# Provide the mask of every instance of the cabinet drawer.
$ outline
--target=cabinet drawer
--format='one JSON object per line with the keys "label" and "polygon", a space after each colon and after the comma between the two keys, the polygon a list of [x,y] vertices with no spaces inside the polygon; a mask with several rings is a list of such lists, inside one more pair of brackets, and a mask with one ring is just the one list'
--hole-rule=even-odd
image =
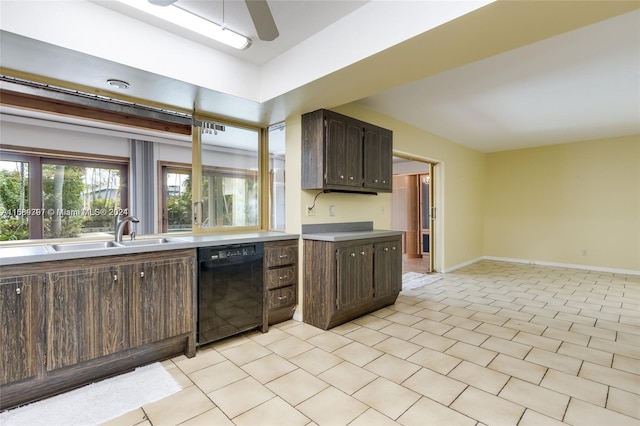
{"label": "cabinet drawer", "polygon": [[270,290],[268,293],[269,297],[269,310],[281,308],[287,306],[292,306],[296,304],[295,295],[295,290],[294,286],[286,287],[274,290]]}
{"label": "cabinet drawer", "polygon": [[285,265],[294,264],[297,262],[298,254],[297,240],[294,244],[265,247],[265,255],[266,267],[269,268]]}
{"label": "cabinet drawer", "polygon": [[266,273],[266,278],[265,285],[267,289],[272,289],[288,285],[295,284],[297,280],[297,269],[295,265],[291,266],[280,268],[268,270]]}

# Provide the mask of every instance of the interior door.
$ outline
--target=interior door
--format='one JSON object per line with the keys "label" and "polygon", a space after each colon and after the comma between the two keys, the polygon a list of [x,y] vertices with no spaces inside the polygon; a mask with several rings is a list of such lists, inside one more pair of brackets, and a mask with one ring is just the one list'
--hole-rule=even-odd
{"label": "interior door", "polygon": [[429,162],[428,167],[428,172],[419,175],[419,180],[420,189],[419,193],[420,201],[420,240],[421,252],[423,257],[429,256],[427,273],[433,271],[433,235],[435,212],[435,208],[433,202],[433,167]]}
{"label": "interior door", "polygon": [[422,273],[434,271],[434,264],[437,264],[434,231],[436,210],[434,206],[435,198],[434,174],[437,164],[394,157],[393,171],[394,169],[391,214],[392,229],[403,231],[403,272],[415,272]]}

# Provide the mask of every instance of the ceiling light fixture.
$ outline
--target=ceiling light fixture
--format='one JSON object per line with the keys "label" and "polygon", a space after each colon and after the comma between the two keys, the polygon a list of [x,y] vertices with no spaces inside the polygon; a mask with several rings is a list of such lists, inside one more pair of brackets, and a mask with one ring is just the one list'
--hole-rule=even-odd
{"label": "ceiling light fixture", "polygon": [[115,79],[109,79],[106,83],[113,87],[119,89],[126,89],[130,87],[130,83],[121,80]]}
{"label": "ceiling light fixture", "polygon": [[117,0],[122,3],[159,18],[179,26],[203,36],[235,48],[241,50],[248,48],[251,44],[251,39],[226,28],[225,26],[214,23],[178,7],[172,4],[167,6],[158,6],[151,4],[146,0]]}

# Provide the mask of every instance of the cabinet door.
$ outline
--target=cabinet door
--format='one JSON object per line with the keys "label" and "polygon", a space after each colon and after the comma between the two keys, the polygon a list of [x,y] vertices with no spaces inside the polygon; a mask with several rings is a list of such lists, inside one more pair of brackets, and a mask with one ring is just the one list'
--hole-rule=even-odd
{"label": "cabinet door", "polygon": [[364,130],[364,186],[368,188],[377,189],[381,191],[392,191],[392,132],[388,130],[372,126],[366,126]]}
{"label": "cabinet door", "polygon": [[378,243],[375,246],[374,273],[375,297],[381,297],[401,291],[402,285],[401,279],[402,271],[402,262],[400,241],[394,241],[390,242]]}
{"label": "cabinet door", "polygon": [[42,304],[42,275],[24,275],[26,276],[4,277],[0,278],[0,306],[2,318],[0,325],[0,342],[2,342],[3,348],[0,354],[0,385],[32,377],[37,376],[42,365],[41,352],[38,348],[40,337],[43,333],[41,318],[44,310]]}
{"label": "cabinet door", "polygon": [[278,242],[264,243],[264,250],[265,268],[271,268],[286,265],[291,265],[296,264],[298,257],[298,242],[287,242],[285,243]]}
{"label": "cabinet door", "polygon": [[177,258],[171,259],[125,265],[130,291],[130,346],[134,347],[191,332],[193,319],[192,312],[191,295],[193,279],[193,265],[192,258]]}
{"label": "cabinet door", "polygon": [[336,249],[337,274],[336,291],[336,305],[338,310],[348,309],[370,299],[373,295],[373,245],[356,245]]}
{"label": "cabinet door", "polygon": [[273,289],[290,285],[296,284],[297,280],[297,267],[294,265],[291,266],[271,269],[265,272],[264,285],[265,289]]}
{"label": "cabinet door", "polygon": [[96,267],[87,269],[69,270],[49,273],[47,281],[47,369],[52,370],[118,352],[127,348],[127,330],[125,286],[116,267]]}
{"label": "cabinet door", "polygon": [[331,114],[327,114],[326,118],[325,131],[326,148],[325,183],[328,185],[336,185],[350,187],[362,187],[363,181],[362,159],[363,155],[362,128],[359,122],[350,120],[342,116],[335,116]]}
{"label": "cabinet door", "polygon": [[296,292],[294,286],[289,286],[277,289],[268,291],[268,310],[274,310],[279,309],[285,307],[294,306],[296,303],[295,296]]}

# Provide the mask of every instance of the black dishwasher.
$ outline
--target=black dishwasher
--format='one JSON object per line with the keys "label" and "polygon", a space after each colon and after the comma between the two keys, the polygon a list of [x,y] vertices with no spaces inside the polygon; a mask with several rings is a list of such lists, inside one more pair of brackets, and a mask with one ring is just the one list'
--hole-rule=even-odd
{"label": "black dishwasher", "polygon": [[263,324],[263,243],[252,243],[202,248],[198,249],[199,280],[198,285],[198,344],[202,345],[256,328],[261,328]]}

